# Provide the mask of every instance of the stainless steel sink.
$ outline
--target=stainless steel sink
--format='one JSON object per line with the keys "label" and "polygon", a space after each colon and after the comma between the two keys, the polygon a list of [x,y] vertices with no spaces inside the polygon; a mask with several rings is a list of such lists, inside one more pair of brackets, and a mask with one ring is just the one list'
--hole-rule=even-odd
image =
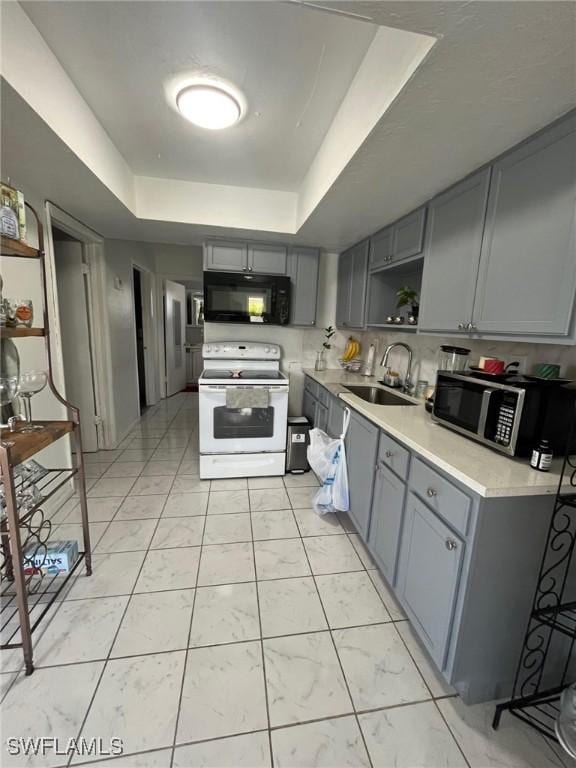
{"label": "stainless steel sink", "polygon": [[416,405],[416,403],[412,402],[389,391],[377,387],[369,386],[363,386],[345,385],[349,392],[359,397],[368,402],[380,405],[389,406]]}

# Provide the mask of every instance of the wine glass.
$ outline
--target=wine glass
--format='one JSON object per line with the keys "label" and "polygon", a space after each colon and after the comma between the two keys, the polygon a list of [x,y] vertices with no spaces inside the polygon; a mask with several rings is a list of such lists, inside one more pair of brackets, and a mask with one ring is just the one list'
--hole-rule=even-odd
{"label": "wine glass", "polygon": [[24,399],[25,409],[25,415],[27,424],[18,431],[24,432],[30,432],[44,429],[43,426],[32,424],[31,407],[31,399],[33,395],[38,393],[44,389],[48,380],[46,371],[31,371],[20,375],[18,395]]}
{"label": "wine glass", "polygon": [[[10,405],[18,394],[19,386],[19,378],[16,376],[0,376],[0,406]],[[2,427],[7,427],[9,424],[1,424]]]}

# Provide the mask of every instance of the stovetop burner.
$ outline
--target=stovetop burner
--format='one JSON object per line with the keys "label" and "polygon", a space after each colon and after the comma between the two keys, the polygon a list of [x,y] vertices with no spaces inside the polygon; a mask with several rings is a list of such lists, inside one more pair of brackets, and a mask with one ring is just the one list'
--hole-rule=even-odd
{"label": "stovetop burner", "polygon": [[267,380],[284,380],[285,376],[281,372],[274,370],[228,370],[206,369],[202,375],[203,379],[236,379],[240,380],[244,379]]}

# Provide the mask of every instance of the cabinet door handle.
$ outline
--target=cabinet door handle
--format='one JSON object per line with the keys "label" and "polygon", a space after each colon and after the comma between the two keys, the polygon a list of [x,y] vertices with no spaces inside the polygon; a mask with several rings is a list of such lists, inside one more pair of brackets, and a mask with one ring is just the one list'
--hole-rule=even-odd
{"label": "cabinet door handle", "polygon": [[437,496],[437,492],[435,488],[429,487],[426,492],[429,498],[430,497],[435,497]]}
{"label": "cabinet door handle", "polygon": [[465,325],[465,324],[461,322],[459,323],[458,324],[458,329],[460,330],[464,330],[466,326]]}
{"label": "cabinet door handle", "polygon": [[451,538],[447,538],[445,542],[445,544],[446,548],[450,551],[454,551],[458,548],[458,544],[455,540]]}
{"label": "cabinet door handle", "polygon": [[387,458],[391,458],[394,454],[392,451],[388,450],[385,451],[385,455]]}
{"label": "cabinet door handle", "polygon": [[253,267],[251,265],[249,268],[248,266],[248,271],[252,272],[253,271]]}

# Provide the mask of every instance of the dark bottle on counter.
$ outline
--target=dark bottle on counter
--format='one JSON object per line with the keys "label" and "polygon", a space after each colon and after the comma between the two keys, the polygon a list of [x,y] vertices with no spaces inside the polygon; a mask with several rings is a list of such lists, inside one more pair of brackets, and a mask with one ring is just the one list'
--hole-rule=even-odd
{"label": "dark bottle on counter", "polygon": [[530,466],[540,471],[549,471],[551,466],[553,455],[552,450],[548,441],[543,439],[532,452],[530,463]]}

